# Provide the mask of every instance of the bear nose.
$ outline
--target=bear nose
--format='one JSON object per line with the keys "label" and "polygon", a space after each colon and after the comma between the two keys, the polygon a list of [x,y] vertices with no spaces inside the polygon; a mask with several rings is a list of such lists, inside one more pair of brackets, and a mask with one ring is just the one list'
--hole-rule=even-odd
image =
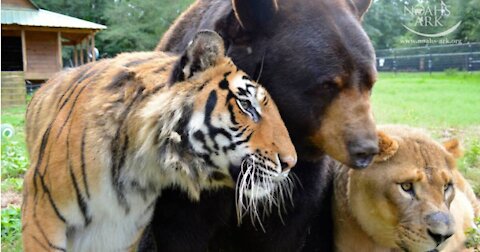
{"label": "bear nose", "polygon": [[352,168],[357,168],[362,169],[367,167],[372,161],[374,156],[379,153],[378,145],[377,141],[366,140],[348,144],[348,150],[350,155],[351,163]]}
{"label": "bear nose", "polygon": [[279,156],[281,167],[283,172],[285,172],[289,170],[295,166],[297,161],[297,158],[293,156]]}
{"label": "bear nose", "polygon": [[427,231],[428,233],[436,243],[438,245],[442,243],[447,239],[453,235],[453,225],[454,227],[453,221],[449,214],[441,212],[436,212],[426,216],[426,222],[428,227]]}

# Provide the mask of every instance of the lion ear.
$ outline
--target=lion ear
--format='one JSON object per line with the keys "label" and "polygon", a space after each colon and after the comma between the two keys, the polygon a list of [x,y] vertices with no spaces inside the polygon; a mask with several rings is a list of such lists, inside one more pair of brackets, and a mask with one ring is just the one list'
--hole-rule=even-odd
{"label": "lion ear", "polygon": [[443,141],[443,145],[448,152],[455,158],[460,158],[463,154],[463,152],[459,141],[457,140],[459,139],[451,139],[444,142]]}
{"label": "lion ear", "polygon": [[399,146],[397,141],[390,137],[385,133],[381,131],[377,131],[378,138],[379,152],[375,158],[374,162],[382,162],[387,160],[393,156],[397,151]]}

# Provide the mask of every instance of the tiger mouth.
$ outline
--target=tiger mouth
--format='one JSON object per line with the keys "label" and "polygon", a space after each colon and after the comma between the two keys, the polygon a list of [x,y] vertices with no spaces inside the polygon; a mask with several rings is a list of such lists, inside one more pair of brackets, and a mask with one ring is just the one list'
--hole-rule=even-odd
{"label": "tiger mouth", "polygon": [[278,212],[281,218],[282,211],[286,212],[286,202],[292,202],[292,191],[295,184],[290,171],[279,172],[278,166],[273,167],[261,162],[259,158],[255,156],[250,156],[244,159],[240,167],[240,173],[237,178],[235,198],[236,202],[237,219],[239,224],[246,215],[250,215],[251,222],[255,225],[256,221],[264,232],[265,230],[262,224],[262,217],[266,216],[273,212]]}
{"label": "tiger mouth", "polygon": [[274,190],[276,185],[280,183],[284,180],[288,178],[289,171],[281,171],[281,164],[274,164],[273,162],[266,163],[259,161],[263,159],[253,155],[245,157],[240,167],[240,173],[237,179],[237,187],[240,186],[243,190],[243,195],[252,198],[261,198],[266,196]]}

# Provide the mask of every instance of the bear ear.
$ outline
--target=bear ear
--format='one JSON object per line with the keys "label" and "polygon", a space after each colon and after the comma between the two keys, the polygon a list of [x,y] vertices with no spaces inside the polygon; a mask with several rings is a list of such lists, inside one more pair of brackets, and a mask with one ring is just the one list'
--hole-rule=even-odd
{"label": "bear ear", "polygon": [[241,26],[247,31],[251,32],[266,29],[267,25],[277,12],[278,8],[277,0],[232,0],[232,4],[235,15]]}
{"label": "bear ear", "polygon": [[353,0],[354,3],[356,8],[357,8],[358,14],[360,18],[360,20],[367,11],[371,5],[372,4],[372,0]]}
{"label": "bear ear", "polygon": [[224,16],[218,20],[215,25],[215,30],[220,33],[227,43],[233,43],[237,45],[246,45],[251,39],[253,34],[267,34],[272,31],[272,26],[275,24],[272,21],[277,14],[278,10],[277,0],[231,0],[232,4],[232,10],[229,12],[224,14]]}
{"label": "bear ear", "polygon": [[170,80],[170,84],[183,81],[191,77],[197,72],[201,72],[216,65],[219,59],[223,58],[225,55],[225,49],[223,39],[216,32],[208,30],[204,30],[197,32],[193,40],[189,44],[181,57],[174,67]]}
{"label": "bear ear", "polygon": [[375,156],[374,162],[382,162],[387,160],[393,156],[397,151],[399,146],[397,141],[390,137],[385,133],[381,131],[378,131],[377,134],[378,136],[379,152],[376,157]]}
{"label": "bear ear", "polygon": [[448,152],[455,158],[460,158],[463,154],[463,152],[459,141],[457,140],[459,139],[451,139],[444,142],[443,141],[443,145]]}

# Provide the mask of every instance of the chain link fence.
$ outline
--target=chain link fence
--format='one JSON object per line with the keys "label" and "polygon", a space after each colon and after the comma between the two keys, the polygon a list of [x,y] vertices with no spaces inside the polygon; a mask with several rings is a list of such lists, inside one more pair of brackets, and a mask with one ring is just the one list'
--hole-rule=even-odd
{"label": "chain link fence", "polygon": [[418,47],[388,49],[376,50],[377,64],[377,71],[406,72],[433,72],[454,69],[461,71],[480,71],[480,43],[475,43],[456,44],[446,45],[441,45]]}
{"label": "chain link fence", "polygon": [[[480,71],[480,42],[473,43],[444,45],[402,48],[376,50],[377,64],[377,71],[404,72],[428,72],[443,71],[453,69],[460,71]],[[41,83],[27,81],[26,85],[28,94],[32,94],[37,89],[41,86]]]}

